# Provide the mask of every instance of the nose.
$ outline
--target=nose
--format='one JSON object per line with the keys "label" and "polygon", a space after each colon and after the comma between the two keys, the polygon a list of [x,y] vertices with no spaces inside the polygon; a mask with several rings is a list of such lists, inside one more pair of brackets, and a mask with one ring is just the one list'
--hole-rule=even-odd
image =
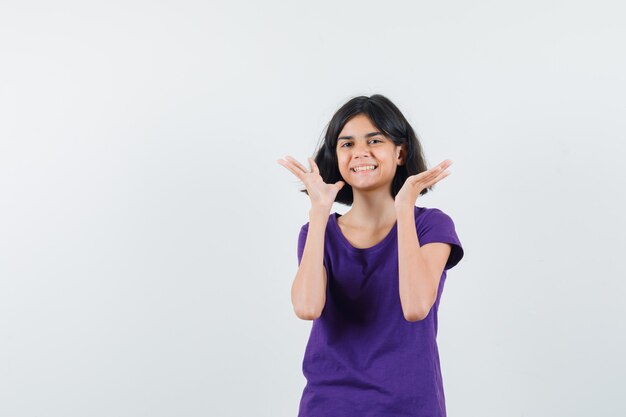
{"label": "nose", "polygon": [[358,157],[369,156],[370,154],[369,147],[368,149],[367,141],[355,141],[355,143],[352,149],[353,149],[353,156]]}

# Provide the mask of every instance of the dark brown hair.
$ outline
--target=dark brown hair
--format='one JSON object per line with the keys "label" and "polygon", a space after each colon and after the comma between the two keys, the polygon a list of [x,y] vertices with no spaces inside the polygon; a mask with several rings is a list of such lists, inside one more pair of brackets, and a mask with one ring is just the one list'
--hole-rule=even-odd
{"label": "dark brown hair", "polygon": [[[398,108],[387,98],[378,93],[369,97],[365,96],[354,97],[347,102],[335,113],[327,126],[323,141],[317,151],[314,159],[319,168],[322,179],[327,183],[331,184],[341,180],[345,182],[339,171],[336,150],[338,136],[347,122],[353,117],[360,114],[366,115],[374,125],[397,145],[406,144],[406,154],[405,163],[397,168],[391,187],[391,195],[395,197],[409,176],[419,174],[427,169],[421,144],[415,132]],[[353,202],[353,194],[352,187],[346,182],[335,198],[335,202],[351,206]],[[422,190],[421,195],[426,194],[433,186]],[[300,191],[308,194],[306,188]]]}

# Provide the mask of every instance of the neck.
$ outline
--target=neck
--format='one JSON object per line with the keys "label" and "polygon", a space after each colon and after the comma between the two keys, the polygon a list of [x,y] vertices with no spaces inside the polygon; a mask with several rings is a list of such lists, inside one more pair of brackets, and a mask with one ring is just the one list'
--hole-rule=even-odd
{"label": "neck", "polygon": [[347,213],[352,224],[363,225],[376,228],[382,225],[387,225],[396,221],[395,201],[388,190],[380,190],[365,191],[353,190],[353,202],[351,210]]}

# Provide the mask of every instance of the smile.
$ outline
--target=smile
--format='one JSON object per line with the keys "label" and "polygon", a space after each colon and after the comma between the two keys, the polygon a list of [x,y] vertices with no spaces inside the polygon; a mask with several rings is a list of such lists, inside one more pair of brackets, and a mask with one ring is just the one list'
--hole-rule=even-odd
{"label": "smile", "polygon": [[367,165],[369,166],[364,166],[356,167],[349,169],[353,172],[356,172],[371,171],[375,170],[378,167],[374,165]]}

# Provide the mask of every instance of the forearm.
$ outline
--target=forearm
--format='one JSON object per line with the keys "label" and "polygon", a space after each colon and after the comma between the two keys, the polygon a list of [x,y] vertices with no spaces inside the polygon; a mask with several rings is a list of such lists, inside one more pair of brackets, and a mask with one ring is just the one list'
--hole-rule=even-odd
{"label": "forearm", "polygon": [[420,246],[417,234],[413,207],[396,208],[398,237],[399,289],[401,305],[405,318],[409,321],[421,320],[426,316],[436,295],[435,279],[429,268]]}
{"label": "forearm", "polygon": [[309,320],[315,319],[320,315],[325,303],[326,285],[326,274],[323,263],[324,247],[324,238],[330,209],[319,207],[313,207],[309,212],[309,228],[301,260],[291,291],[292,303],[297,316],[302,319]]}

